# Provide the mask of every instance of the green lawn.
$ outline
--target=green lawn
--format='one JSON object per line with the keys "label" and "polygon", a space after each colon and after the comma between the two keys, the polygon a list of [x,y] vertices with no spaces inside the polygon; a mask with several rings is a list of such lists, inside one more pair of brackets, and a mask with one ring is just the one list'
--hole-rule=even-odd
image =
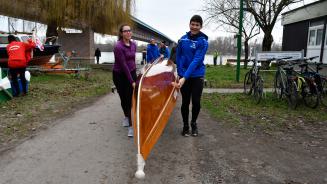
{"label": "green lawn", "polygon": [[110,91],[112,82],[111,77],[112,76],[111,72],[100,70],[92,70],[89,75],[81,74],[79,78],[74,75],[62,74],[57,75],[45,74],[41,74],[37,76],[32,76],[29,88],[29,94],[24,97],[19,97],[9,101],[0,104],[1,111],[0,120],[0,143],[4,143],[16,140],[22,137],[29,135],[31,131],[35,131],[41,127],[45,126],[48,121],[65,115],[72,112],[73,109],[93,101],[96,98],[109,92]]}
{"label": "green lawn", "polygon": [[256,105],[251,97],[244,94],[203,94],[202,103],[205,109],[207,109],[210,114],[219,121],[226,122],[234,126],[239,126],[249,128],[255,130],[272,131],[281,130],[286,128],[310,126],[321,124],[327,124],[327,108],[320,106],[316,109],[312,109],[305,107],[302,103],[295,111],[288,108],[286,100],[277,100],[272,93],[268,93],[260,104]]}
{"label": "green lawn", "polygon": [[[222,65],[224,66],[207,66],[206,75],[205,77],[207,81],[207,86],[205,87],[216,88],[243,88],[243,83],[246,72],[250,70],[249,66],[248,69],[244,69],[242,65],[241,67],[240,74],[240,82],[236,82],[236,66],[226,65]],[[274,72],[270,72],[262,71],[261,74],[264,80],[264,83],[265,87],[273,87],[273,84]]]}
{"label": "green lawn", "polygon": [[[327,124],[327,108],[320,106],[316,109],[310,109],[302,104],[295,110],[289,109],[286,100],[277,100],[272,93],[267,93],[262,101],[257,106],[251,96],[243,94],[203,94],[202,101],[203,107],[218,121],[226,122],[231,125],[236,126],[240,126],[248,129],[268,131],[285,130],[294,127],[302,127],[313,126],[323,124]],[[244,75],[248,70],[241,68],[241,76],[240,83],[236,82],[236,66],[208,66],[207,71],[206,78],[209,82],[207,87],[220,88],[243,88]],[[265,87],[273,87],[274,72],[262,71],[260,75],[263,77]]]}

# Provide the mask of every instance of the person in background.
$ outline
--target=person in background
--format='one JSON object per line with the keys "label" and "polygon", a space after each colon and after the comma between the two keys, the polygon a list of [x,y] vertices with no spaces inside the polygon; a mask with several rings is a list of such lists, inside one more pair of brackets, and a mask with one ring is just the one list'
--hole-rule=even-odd
{"label": "person in background", "polygon": [[101,52],[99,48],[98,47],[95,51],[95,54],[94,54],[96,58],[97,62],[98,65],[99,63],[99,59],[101,56]]}
{"label": "person in background", "polygon": [[150,42],[150,44],[148,44],[146,54],[147,52],[146,57],[147,64],[150,64],[159,57],[160,57],[159,51],[157,46],[156,45],[156,41],[153,39],[151,39]]}
{"label": "person in background", "polygon": [[[31,58],[31,56],[27,54],[25,54],[29,52],[37,46],[35,44],[30,38],[27,43],[23,42],[16,41],[16,39],[14,35],[8,35],[8,41],[9,43],[6,48],[9,57],[8,60],[8,65],[9,71],[13,85],[14,88],[16,92],[17,93],[13,95],[16,97],[20,95],[24,96],[27,95],[27,82],[25,77],[25,73],[28,62]],[[20,90],[18,80],[18,74],[19,76],[21,81],[22,87],[22,93]]]}
{"label": "person in background", "polygon": [[160,56],[163,56],[165,58],[169,58],[170,55],[169,50],[165,44],[165,41],[162,41],[160,44],[159,50]]}
{"label": "person in background", "polygon": [[181,112],[183,120],[183,125],[182,136],[190,136],[189,127],[189,104],[192,97],[192,118],[191,120],[192,136],[198,136],[197,118],[200,111],[200,103],[203,87],[205,71],[204,59],[208,48],[208,38],[205,34],[200,31],[202,27],[203,22],[202,17],[198,15],[194,15],[190,20],[189,26],[190,30],[186,35],[182,36],[178,44],[176,51],[176,55],[177,71],[180,78],[178,83],[173,83],[176,87],[180,88],[182,96],[182,101]]}
{"label": "person in background", "polygon": [[133,88],[135,88],[136,77],[136,64],[135,60],[136,52],[137,47],[135,42],[131,40],[132,34],[131,27],[127,24],[120,26],[119,30],[118,41],[114,48],[114,54],[115,60],[113,70],[113,81],[117,89],[121,102],[121,106],[123,110],[125,117],[122,123],[124,127],[128,127],[128,137],[133,137],[133,131],[131,118],[132,96],[133,92]]}
{"label": "person in background", "polygon": [[141,65],[145,64],[146,62],[146,55],[147,53],[145,47],[142,52],[142,58]]}
{"label": "person in background", "polygon": [[218,51],[216,50],[213,55],[213,58],[214,66],[218,65],[217,64],[217,59],[219,55]]}
{"label": "person in background", "polygon": [[176,51],[177,45],[174,43],[173,47],[171,49],[169,60],[172,60],[176,65]]}

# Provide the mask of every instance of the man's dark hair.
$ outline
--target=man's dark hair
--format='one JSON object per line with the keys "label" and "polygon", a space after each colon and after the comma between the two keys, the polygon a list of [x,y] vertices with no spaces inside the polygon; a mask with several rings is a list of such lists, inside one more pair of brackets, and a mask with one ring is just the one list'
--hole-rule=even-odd
{"label": "man's dark hair", "polygon": [[199,15],[193,15],[191,19],[190,18],[190,23],[193,22],[195,22],[200,23],[201,27],[203,23],[202,17]]}
{"label": "man's dark hair", "polygon": [[12,41],[16,41],[16,39],[14,35],[8,35],[8,42],[11,43]]}

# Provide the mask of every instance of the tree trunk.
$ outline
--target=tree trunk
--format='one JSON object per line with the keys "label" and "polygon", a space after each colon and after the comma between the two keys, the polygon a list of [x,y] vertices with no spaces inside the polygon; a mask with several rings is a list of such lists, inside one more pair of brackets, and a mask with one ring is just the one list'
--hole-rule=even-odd
{"label": "tree trunk", "polygon": [[[273,42],[273,36],[271,35],[271,31],[267,32],[266,31],[263,39],[262,47],[262,51],[271,51],[271,47]],[[262,62],[262,69],[269,69],[270,62]]]}
{"label": "tree trunk", "polygon": [[244,43],[244,69],[246,69],[248,64],[248,59],[249,49],[248,40],[245,40]]}

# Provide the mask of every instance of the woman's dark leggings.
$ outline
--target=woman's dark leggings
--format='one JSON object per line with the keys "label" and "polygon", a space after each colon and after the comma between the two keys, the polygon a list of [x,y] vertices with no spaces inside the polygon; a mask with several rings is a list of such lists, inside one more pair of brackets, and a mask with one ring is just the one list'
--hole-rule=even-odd
{"label": "woman's dark leggings", "polygon": [[191,98],[192,98],[192,118],[191,122],[195,124],[201,107],[200,102],[203,89],[203,77],[197,77],[195,78],[191,78],[187,79],[181,89],[182,99],[182,103],[181,110],[184,126],[188,127],[189,125],[189,106]]}
{"label": "woman's dark leggings", "polygon": [[[121,102],[121,106],[123,110],[125,117],[127,117],[129,118],[130,126],[132,125],[131,122],[131,114],[132,100],[133,88],[129,81],[127,77],[124,73],[120,73],[113,71],[113,81],[115,85],[117,90],[120,97]],[[136,70],[135,70],[131,72],[132,77],[136,82]]]}

